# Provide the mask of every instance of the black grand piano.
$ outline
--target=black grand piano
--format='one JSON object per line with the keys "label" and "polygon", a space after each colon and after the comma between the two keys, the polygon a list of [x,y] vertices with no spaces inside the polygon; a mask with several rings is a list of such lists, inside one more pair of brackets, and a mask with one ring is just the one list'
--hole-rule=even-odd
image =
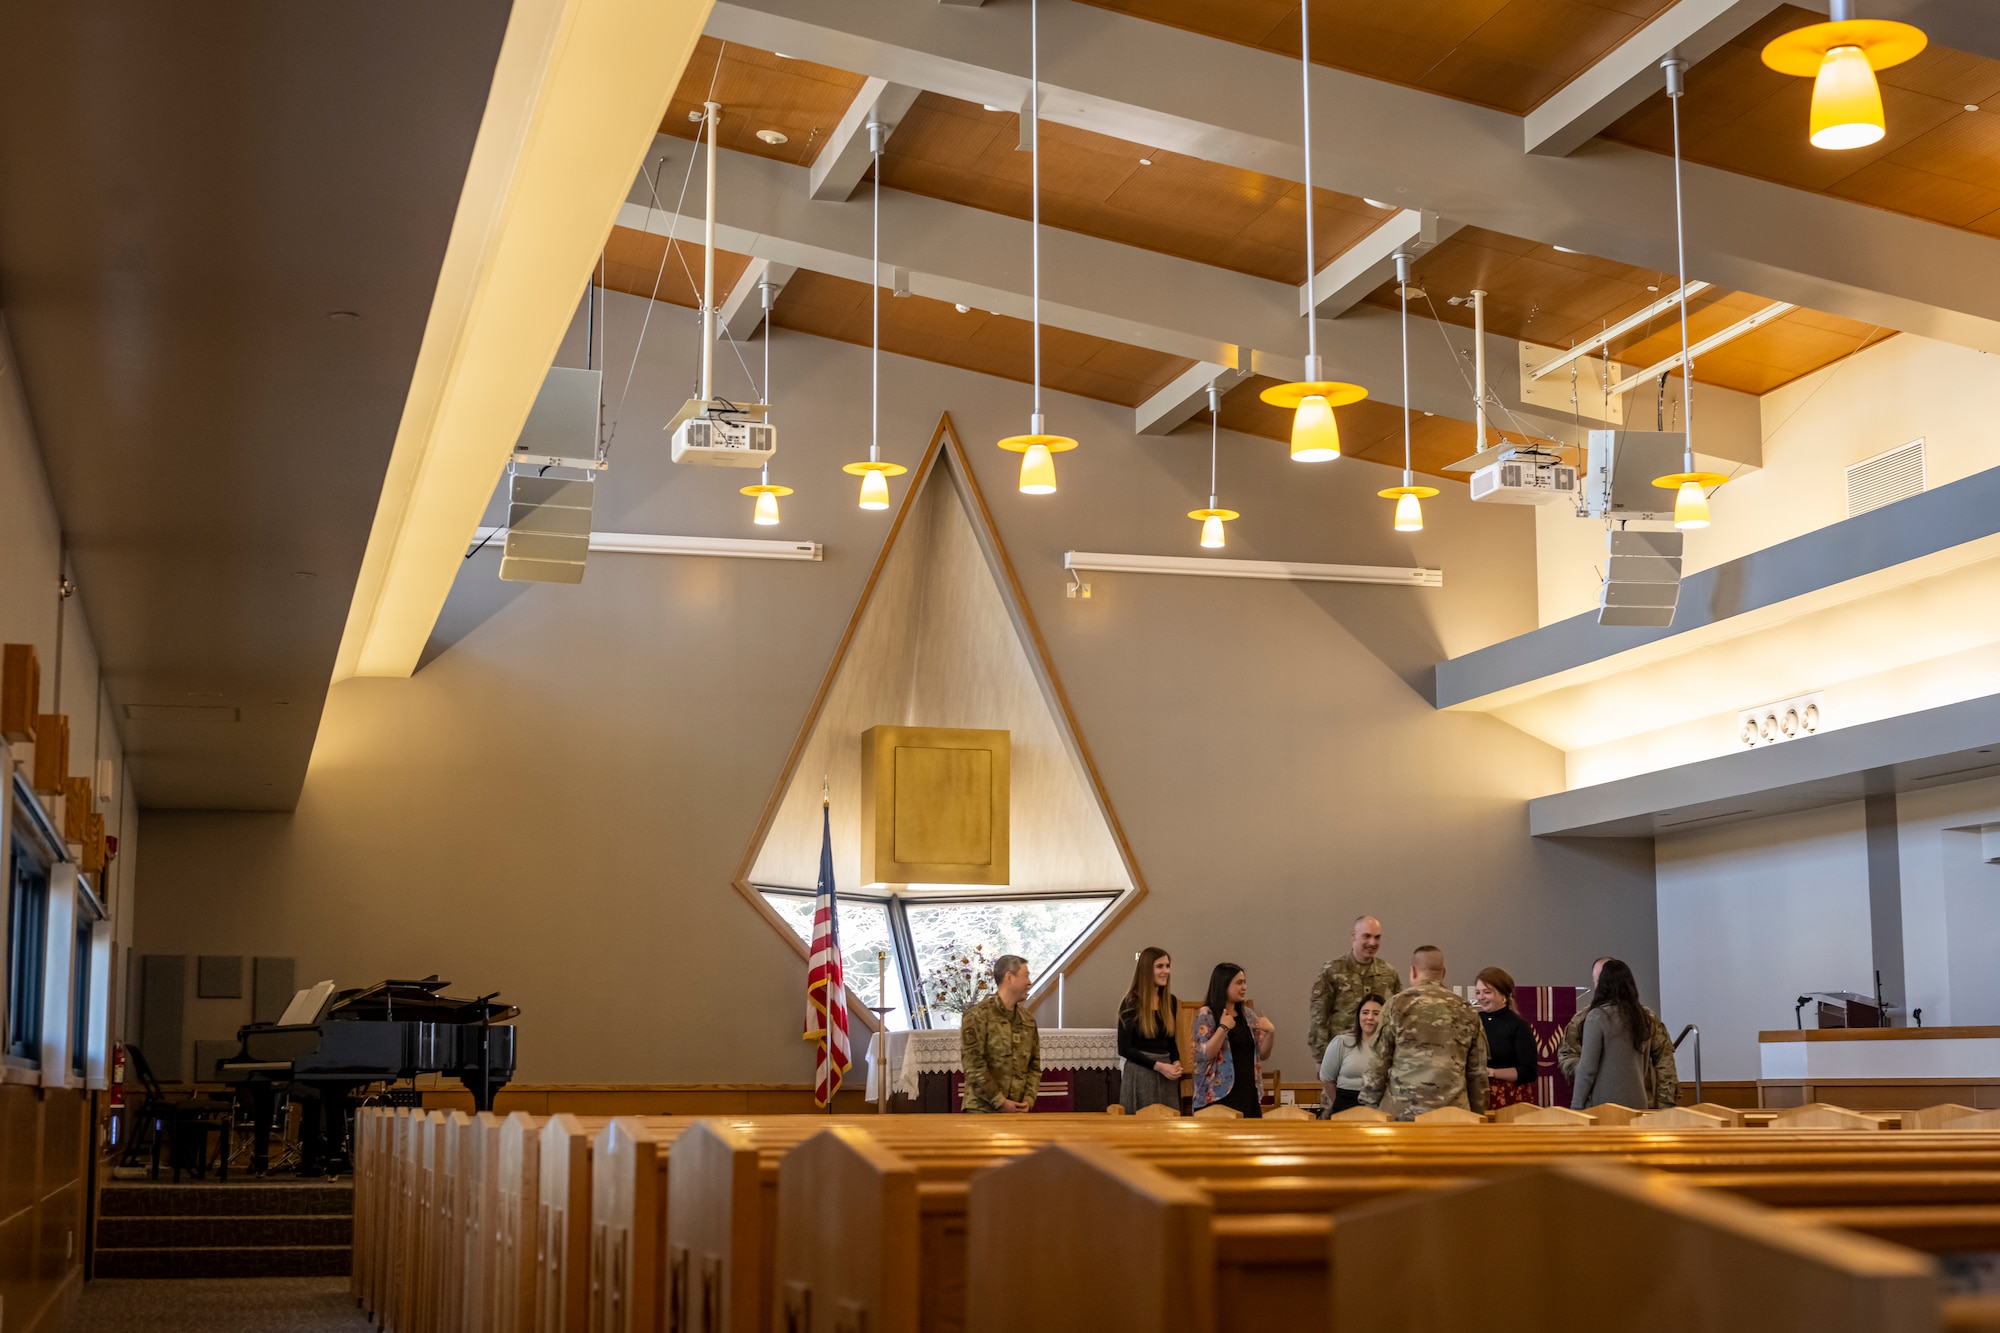
{"label": "black grand piano", "polygon": [[336,1173],[348,1165],[353,1093],[364,1086],[437,1073],[458,1078],[472,1093],[477,1110],[491,1110],[494,1094],[510,1080],[516,1063],[516,1007],[493,1003],[498,993],[467,999],[441,994],[448,983],[434,975],[420,980],[388,980],[369,987],[328,992],[315,1008],[302,991],[284,1018],[302,1019],[301,1005],[313,1012],[310,1020],[251,1024],[239,1029],[240,1052],[216,1063],[217,1074],[252,1102],[254,1130],[252,1172],[268,1170],[268,1142],[277,1091],[288,1090],[302,1106],[300,1174]]}

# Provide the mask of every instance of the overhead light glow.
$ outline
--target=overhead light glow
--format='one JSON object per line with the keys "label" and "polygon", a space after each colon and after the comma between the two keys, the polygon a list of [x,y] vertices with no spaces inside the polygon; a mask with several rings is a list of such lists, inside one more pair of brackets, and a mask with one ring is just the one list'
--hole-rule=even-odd
{"label": "overhead light glow", "polygon": [[1211,514],[1203,520],[1200,544],[1206,548],[1222,548],[1225,544],[1223,524],[1219,516]]}
{"label": "overhead light glow", "polygon": [[1394,519],[1394,530],[1401,532],[1412,532],[1421,531],[1423,527],[1423,519],[1419,497],[1413,493],[1404,493],[1397,501]]}
{"label": "overhead light glow", "polygon": [[1379,209],[1390,210],[1395,206],[1378,200],[1364,197],[1363,202],[1372,207]]}
{"label": "overhead light glow", "polygon": [[793,494],[792,488],[765,483],[741,488],[741,494],[754,496],[753,523],[760,526],[773,526],[780,522],[778,496]]}
{"label": "overhead light glow", "polygon": [[1841,46],[1828,51],[1815,78],[1810,120],[1810,141],[1815,147],[1838,150],[1862,147],[1878,142],[1885,136],[1885,120],[1878,83],[1863,51],[1856,46]]}
{"label": "overhead light glow", "polygon": [[1020,471],[1019,490],[1025,494],[1038,495],[1053,494],[1057,490],[1053,457],[1047,443],[1037,442],[1029,445],[1024,452]]}
{"label": "overhead light glow", "polygon": [[889,508],[889,495],[885,477],[881,471],[871,470],[863,476],[860,493],[859,507],[864,510],[879,511]]}
{"label": "overhead light glow", "polygon": [[1691,480],[1682,483],[1678,490],[1675,505],[1675,528],[1683,530],[1695,530],[1707,528],[1711,522],[1707,497],[1699,484]]}
{"label": "overhead light glow", "polygon": [[1296,411],[1291,435],[1290,456],[1295,461],[1309,462],[1328,461],[1340,457],[1340,442],[1337,424],[1331,405],[1323,395],[1308,395],[1302,399]]}

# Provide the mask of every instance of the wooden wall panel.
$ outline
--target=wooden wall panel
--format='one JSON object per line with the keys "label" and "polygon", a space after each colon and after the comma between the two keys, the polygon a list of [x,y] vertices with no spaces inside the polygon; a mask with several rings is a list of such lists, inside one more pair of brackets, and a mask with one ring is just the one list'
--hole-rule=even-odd
{"label": "wooden wall panel", "polygon": [[[1130,883],[1112,836],[1043,696],[964,508],[941,463],[901,531],[751,872],[752,883],[811,887],[816,880],[821,833],[821,775],[831,782],[836,880],[845,888],[860,884],[860,735],[869,725],[885,724],[1005,729],[1012,735],[1012,886],[1025,890],[1125,889]],[[884,456],[904,459],[909,453],[890,447]]]}
{"label": "wooden wall panel", "polygon": [[84,1152],[88,1137],[88,1094],[76,1091],[43,1089],[10,1082],[0,1086],[0,1304],[8,1333],[56,1333],[65,1327],[80,1284],[84,1248],[85,1202]]}

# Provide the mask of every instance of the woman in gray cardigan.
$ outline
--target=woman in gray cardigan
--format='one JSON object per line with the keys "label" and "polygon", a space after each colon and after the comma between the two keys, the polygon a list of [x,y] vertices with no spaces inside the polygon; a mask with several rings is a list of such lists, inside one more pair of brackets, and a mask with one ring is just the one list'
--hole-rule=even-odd
{"label": "woman in gray cardigan", "polygon": [[1581,1110],[1604,1104],[1615,1104],[1643,1110],[1652,1104],[1645,1082],[1651,1065],[1651,1028],[1639,999],[1635,978],[1627,964],[1613,958],[1604,964],[1581,1032],[1581,1054],[1573,1080],[1572,1109]]}

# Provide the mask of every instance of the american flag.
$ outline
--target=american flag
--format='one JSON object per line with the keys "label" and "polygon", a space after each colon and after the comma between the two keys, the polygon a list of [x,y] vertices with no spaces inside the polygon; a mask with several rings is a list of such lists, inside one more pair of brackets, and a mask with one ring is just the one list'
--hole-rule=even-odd
{"label": "american flag", "polygon": [[815,1066],[815,1101],[820,1106],[828,1106],[851,1065],[844,970],[839,943],[837,903],[830,838],[830,809],[823,805],[823,837],[809,961],[804,1038],[817,1043]]}

